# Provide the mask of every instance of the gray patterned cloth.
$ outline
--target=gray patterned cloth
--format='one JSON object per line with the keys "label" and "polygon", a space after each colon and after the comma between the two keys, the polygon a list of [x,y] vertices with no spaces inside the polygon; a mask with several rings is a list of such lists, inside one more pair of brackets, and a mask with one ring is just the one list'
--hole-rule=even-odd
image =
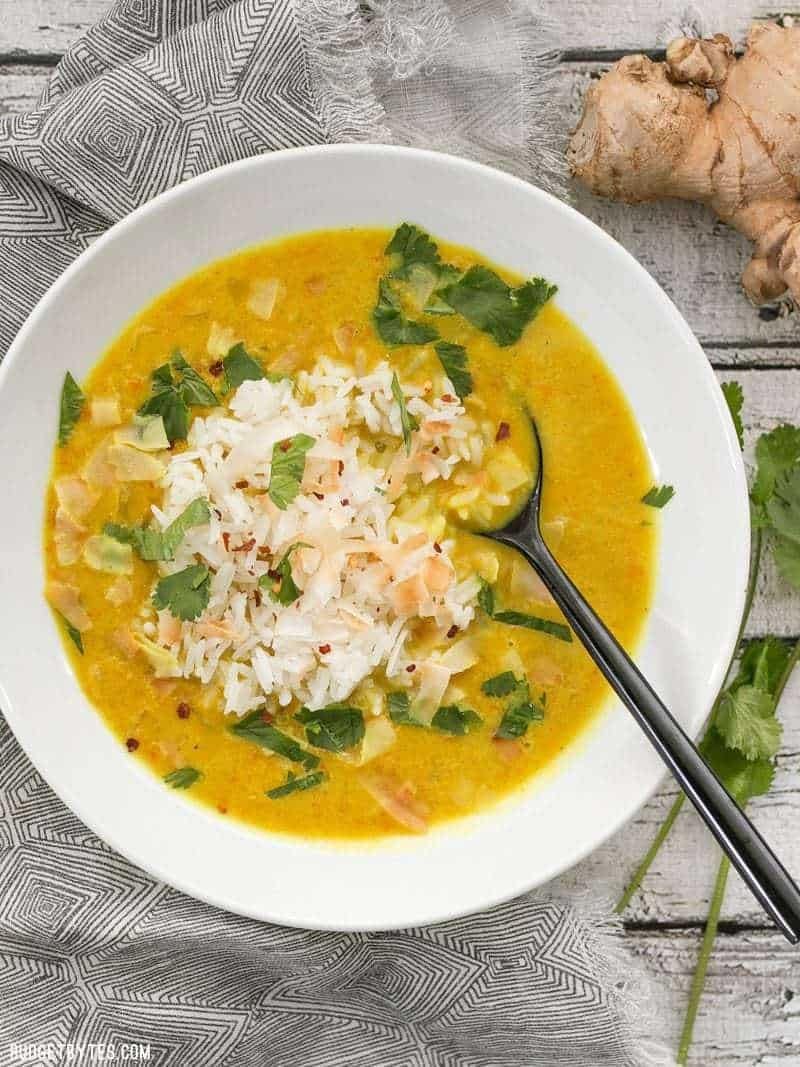
{"label": "gray patterned cloth", "polygon": [[[154,881],[100,842],[53,796],[2,723],[0,734],[0,1064],[21,1063],[33,1043],[44,1046],[29,1062],[99,1063],[97,1045],[149,1045],[149,1064],[186,1067],[466,1065],[620,1067],[668,1062],[658,1049],[641,1040],[641,982],[609,924],[573,904],[529,896],[475,917],[415,930],[373,935],[312,933],[279,928],[215,910]],[[164,189],[219,164],[272,149],[335,140],[388,140],[447,148],[526,173],[552,174],[551,139],[537,104],[546,93],[547,63],[536,59],[545,32],[531,14],[504,0],[374,0],[211,0],[121,0],[61,61],[34,112],[0,119],[0,352],[4,352],[33,304],[69,262],[110,224]]]}

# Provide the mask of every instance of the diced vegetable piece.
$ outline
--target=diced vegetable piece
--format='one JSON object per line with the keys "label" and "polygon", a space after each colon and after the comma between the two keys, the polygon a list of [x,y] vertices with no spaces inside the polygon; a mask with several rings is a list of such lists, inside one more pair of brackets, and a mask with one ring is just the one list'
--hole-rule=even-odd
{"label": "diced vegetable piece", "polygon": [[120,404],[116,397],[95,397],[90,402],[90,416],[92,424],[99,427],[110,427],[119,425],[121,418]]}
{"label": "diced vegetable piece", "polygon": [[83,557],[88,566],[95,570],[118,575],[127,575],[133,573],[133,553],[130,545],[124,544],[105,534],[99,534],[89,538],[83,548]]}
{"label": "diced vegetable piece", "polygon": [[118,480],[116,470],[109,457],[109,452],[112,445],[112,438],[108,437],[91,454],[83,470],[83,476],[90,486],[102,489],[112,487]]}
{"label": "diced vegetable piece", "polygon": [[164,464],[153,456],[138,449],[124,444],[114,444],[108,448],[108,458],[119,481],[157,481],[163,476],[165,469]]}
{"label": "diced vegetable piece", "polygon": [[80,522],[92,509],[99,498],[99,493],[81,477],[76,475],[65,475],[55,480],[54,487],[59,504],[69,515],[73,519]]}
{"label": "diced vegetable piece", "polygon": [[161,415],[134,415],[132,424],[123,428],[116,433],[115,439],[118,444],[124,444],[145,452],[152,452],[164,450],[169,448],[170,443],[166,433],[163,419]]}
{"label": "diced vegetable piece", "polygon": [[105,594],[106,599],[114,606],[118,607],[130,601],[133,595],[133,585],[126,577],[120,577],[109,586]]}
{"label": "diced vegetable piece", "polygon": [[239,339],[232,328],[222,326],[214,320],[211,325],[209,335],[207,341],[207,351],[210,356],[215,359],[221,359],[227,355],[231,348],[235,346]]}
{"label": "diced vegetable piece", "polygon": [[46,586],[45,591],[46,596],[52,607],[61,614],[68,623],[81,633],[91,628],[91,620],[81,602],[80,591],[76,586],[56,581],[49,581]]}
{"label": "diced vegetable piece", "polygon": [[60,566],[69,566],[75,563],[80,558],[83,540],[87,532],[86,528],[75,521],[63,507],[59,506],[56,512],[54,530],[54,540],[57,561]]}
{"label": "diced vegetable piece", "polygon": [[415,833],[425,833],[428,828],[428,809],[416,798],[414,787],[409,783],[399,784],[387,776],[366,772],[360,778],[361,783],[369,794],[398,824]]}
{"label": "diced vegetable piece", "polygon": [[269,279],[257,280],[252,282],[246,306],[250,312],[262,320],[267,321],[271,318],[276,303],[282,287],[278,279],[271,278]]}
{"label": "diced vegetable piece", "polygon": [[158,645],[143,635],[134,634],[133,638],[154,671],[156,678],[163,678],[180,677],[181,669],[177,659],[172,652]]}

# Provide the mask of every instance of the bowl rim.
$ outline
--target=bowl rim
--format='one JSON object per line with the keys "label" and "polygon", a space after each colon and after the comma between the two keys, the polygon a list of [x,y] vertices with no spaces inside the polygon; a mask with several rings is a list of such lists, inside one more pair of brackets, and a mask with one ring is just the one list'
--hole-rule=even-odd
{"label": "bowl rim", "polygon": [[[724,397],[702,347],[673,301],[637,259],[600,227],[569,204],[521,178],[482,163],[432,150],[380,144],[356,144],[312,145],[273,151],[216,167],[159,194],[119,220],[81,252],[38,300],[16,335],[0,367],[0,405],[7,378],[17,364],[28,337],[77,274],[109,245],[137,226],[141,220],[171,202],[189,196],[200,186],[226,180],[228,175],[252,169],[257,170],[287,158],[317,158],[323,166],[326,158],[371,155],[433,161],[503,183],[541,201],[548,210],[566,217],[637,274],[643,290],[658,303],[675,332],[702,363],[710,399],[722,416],[728,454],[737,473],[741,500],[739,529],[729,531],[736,545],[741,580],[737,584],[736,609],[718,643],[726,658],[719,657],[710,674],[709,684],[719,691],[738,643],[739,623],[744,607],[750,551],[750,530],[747,481],[742,455]],[[417,909],[412,920],[400,915],[398,921],[319,921],[292,914],[288,907],[251,909],[225,899],[225,895],[177,877],[168,865],[146,859],[107,831],[100,814],[72,796],[72,789],[52,782],[37,758],[22,740],[13,703],[0,676],[0,695],[3,713],[25,754],[53,791],[86,826],[137,867],[193,897],[232,912],[281,925],[332,931],[371,931],[396,929],[413,924],[420,926],[484,910],[515,897],[558,876],[590,855],[631,819],[654,794],[668,773],[663,767],[645,785],[625,802],[602,832],[543,873],[506,885],[493,895],[485,894],[470,907],[422,914]],[[687,730],[695,738],[710,709]],[[196,811],[200,805],[184,800]]]}

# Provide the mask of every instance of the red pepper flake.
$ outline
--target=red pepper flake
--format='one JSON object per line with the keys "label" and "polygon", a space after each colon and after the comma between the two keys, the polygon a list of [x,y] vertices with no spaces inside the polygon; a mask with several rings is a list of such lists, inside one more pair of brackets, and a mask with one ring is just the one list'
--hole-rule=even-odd
{"label": "red pepper flake", "polygon": [[348,506],[350,502],[348,498],[345,498],[341,500],[342,507],[343,506]]}
{"label": "red pepper flake", "polygon": [[214,376],[217,377],[221,376],[224,371],[224,365],[222,360],[217,360],[209,366],[209,373]]}
{"label": "red pepper flake", "polygon": [[447,393],[442,395],[442,401],[448,403],[458,403],[457,398],[451,394]]}
{"label": "red pepper flake", "polygon": [[274,721],[274,717],[265,707],[261,713],[261,718],[264,722],[269,724]]}
{"label": "red pepper flake", "polygon": [[321,500],[320,501],[324,499],[324,494],[315,491],[314,493],[313,491],[313,495],[317,500]]}
{"label": "red pepper flake", "polygon": [[235,488],[240,489],[245,489],[249,487],[249,482],[245,479],[235,482]]}
{"label": "red pepper flake", "polygon": [[282,452],[288,452],[291,447],[291,439],[286,439],[280,442],[279,447]]}
{"label": "red pepper flake", "polygon": [[319,646],[318,650],[320,654],[324,655],[330,653],[331,649],[331,644],[324,644]]}
{"label": "red pepper flake", "polygon": [[132,752],[139,748],[139,742],[136,738],[130,737],[125,742],[127,750],[130,752]]}
{"label": "red pepper flake", "polygon": [[227,814],[228,810],[227,806],[219,804],[217,807],[218,812],[223,815]]}
{"label": "red pepper flake", "polygon": [[459,630],[458,626],[452,625],[447,632],[446,636],[451,639],[455,637]]}
{"label": "red pepper flake", "polygon": [[440,544],[438,542],[434,542],[433,547],[435,551],[437,554],[442,552],[442,548]]}
{"label": "red pepper flake", "polygon": [[343,473],[345,468],[345,464],[342,460],[338,460],[338,472],[340,477]]}
{"label": "red pepper flake", "polygon": [[432,448],[432,453],[437,455],[440,451],[440,447],[437,445]]}
{"label": "red pepper flake", "polygon": [[176,712],[178,718],[183,719],[187,719],[191,713],[191,709],[189,704],[185,702],[182,702],[177,705]]}
{"label": "red pepper flake", "polygon": [[410,663],[405,668],[407,673],[413,673],[416,669],[416,664],[414,663]]}
{"label": "red pepper flake", "polygon": [[281,575],[278,571],[270,568],[267,572],[267,575],[271,580],[276,581],[281,579]]}
{"label": "red pepper flake", "polygon": [[505,421],[501,421],[496,434],[495,441],[498,442],[509,438],[511,433],[509,424]]}
{"label": "red pepper flake", "polygon": [[254,600],[257,607],[260,607],[262,603],[262,599],[260,591],[256,588],[254,591]]}
{"label": "red pepper flake", "polygon": [[234,552],[248,552],[254,547],[256,543],[255,538],[251,538],[234,548],[233,549]]}
{"label": "red pepper flake", "polygon": [[229,532],[224,531],[222,534],[222,538],[225,550],[229,552],[230,536],[231,536]]}
{"label": "red pepper flake", "polygon": [[216,508],[213,508],[214,512],[218,520],[222,520],[222,514],[220,510]]}

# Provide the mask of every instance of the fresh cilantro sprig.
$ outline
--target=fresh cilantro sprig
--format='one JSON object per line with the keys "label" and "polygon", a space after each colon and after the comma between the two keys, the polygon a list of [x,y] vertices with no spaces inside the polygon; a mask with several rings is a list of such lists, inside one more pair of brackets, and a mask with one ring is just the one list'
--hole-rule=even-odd
{"label": "fresh cilantro sprig", "polygon": [[471,709],[453,704],[439,707],[432,718],[431,725],[435,730],[455,736],[464,736],[483,725],[483,719],[478,713]]}
{"label": "fresh cilantro sprig", "polygon": [[389,717],[393,723],[400,725],[407,725],[417,727],[424,727],[425,724],[411,714],[411,703],[408,693],[403,691],[391,691],[387,697],[387,705]]}
{"label": "fresh cilantro sprig", "polygon": [[304,707],[294,716],[296,720],[304,725],[308,742],[315,747],[338,753],[343,752],[358,745],[364,737],[365,730],[362,711],[356,707],[340,704],[335,704],[316,710],[312,710]]}
{"label": "fresh cilantro sprig", "polygon": [[138,410],[139,415],[158,415],[162,417],[166,434],[171,444],[186,438],[189,426],[190,406],[218,406],[218,400],[211,388],[185,359],[180,351],[176,350],[170,361],[156,368],[151,375],[151,395]]}
{"label": "fresh cilantro sprig", "polygon": [[392,287],[388,278],[382,278],[379,283],[378,297],[372,316],[376,331],[381,340],[389,346],[412,345],[423,345],[437,339],[439,335],[435,328],[427,324],[409,319],[404,311],[399,297]]}
{"label": "fresh cilantro sprig", "polygon": [[179,516],[162,531],[140,525],[127,525],[112,523],[104,524],[104,533],[122,543],[132,545],[142,560],[149,561],[168,561],[174,559],[177,550],[188,530],[194,527],[207,524],[210,519],[210,511],[208,503],[204,498],[197,498],[189,504]]}
{"label": "fresh cilantro sprig", "polygon": [[298,792],[306,791],[319,785],[325,780],[326,776],[323,771],[317,771],[298,777],[290,771],[287,775],[286,781],[281,785],[267,791],[266,796],[273,800],[281,799]]}
{"label": "fresh cilantro sprig", "polygon": [[525,678],[517,678],[512,671],[505,671],[483,682],[481,688],[485,696],[504,698],[508,697],[502,717],[494,734],[495,738],[502,740],[515,740],[525,735],[530,725],[543,720],[546,697],[543,693],[538,704],[531,698],[529,683]]}
{"label": "fresh cilantro sprig", "polygon": [[[780,743],[782,729],[776,713],[785,687],[800,656],[800,640],[791,646],[774,637],[768,636],[748,643],[740,655],[736,673],[717,696],[700,748],[705,759],[741,806],[770,789],[774,773],[774,757]],[[749,580],[737,647],[741,642],[753,603],[765,542],[770,543],[781,575],[793,587],[800,590],[800,566],[795,567],[796,549],[800,540],[800,428],[784,424],[758,438],[755,450],[756,467],[751,487],[752,552]],[[685,1065],[692,1042],[694,1025],[724,899],[730,863],[725,855],[720,862],[677,1055],[677,1062]],[[680,793],[616,906],[618,914],[627,907],[668,836],[686,799]],[[743,440],[741,386],[731,381],[722,387],[740,444]]]}
{"label": "fresh cilantro sprig", "polygon": [[223,376],[220,391],[224,397],[229,392],[237,389],[244,381],[264,379],[267,375],[261,363],[248,353],[244,345],[240,342],[233,346],[222,360]]}
{"label": "fresh cilantro sprig", "polygon": [[473,386],[472,376],[468,368],[467,353],[466,349],[461,345],[439,340],[434,347],[441,364],[458,397],[462,400],[472,392]]}
{"label": "fresh cilantro sprig", "polygon": [[67,372],[64,379],[60,399],[58,437],[59,446],[65,445],[68,441],[80,416],[85,404],[85,397],[71,373]]}
{"label": "fresh cilantro sprig", "polygon": [[458,279],[438,289],[436,294],[446,303],[478,329],[489,334],[500,347],[509,346],[519,340],[524,330],[556,292],[558,288],[538,276],[516,287],[511,287],[491,269],[481,265],[471,267]]}
{"label": "fresh cilantro sprig", "polygon": [[477,596],[478,604],[485,614],[495,621],[544,633],[559,640],[569,643],[573,641],[571,629],[564,623],[514,610],[497,610],[495,592],[493,586],[484,579],[481,579],[481,586]]}
{"label": "fresh cilantro sprig", "polygon": [[202,614],[209,602],[211,577],[209,569],[203,564],[193,564],[180,571],[162,578],[157,584],[152,599],[154,606],[159,610],[169,610],[174,617],[184,621],[194,620]]}
{"label": "fresh cilantro sprig", "polygon": [[283,511],[298,495],[305,470],[306,454],[315,444],[315,439],[307,434],[301,433],[273,445],[270,479],[268,494],[275,505]]}
{"label": "fresh cilantro sprig", "polygon": [[390,256],[391,268],[391,276],[399,278],[407,278],[414,266],[424,266],[431,269],[438,269],[440,262],[438,248],[429,235],[413,224],[402,223],[395,232],[384,250],[385,255]]}
{"label": "fresh cilantro sprig", "polygon": [[306,770],[314,770],[319,764],[319,758],[305,749],[302,745],[289,735],[264,720],[264,708],[257,708],[245,716],[229,728],[230,733],[240,739],[251,742],[292,762],[303,764]]}

